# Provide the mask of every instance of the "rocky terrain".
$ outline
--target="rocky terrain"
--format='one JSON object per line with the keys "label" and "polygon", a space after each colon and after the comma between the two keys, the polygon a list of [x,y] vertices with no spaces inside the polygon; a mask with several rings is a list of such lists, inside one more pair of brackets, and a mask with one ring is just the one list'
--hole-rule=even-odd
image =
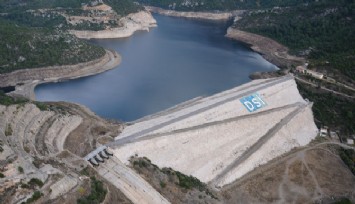
{"label": "rocky terrain", "polygon": [[349,172],[348,168],[343,162],[338,154],[338,144],[333,144],[322,141],[318,141],[311,144],[306,148],[292,151],[291,153],[281,158],[276,159],[266,165],[260,167],[241,179],[222,189],[221,193],[225,199],[225,203],[296,203],[334,203],[347,198],[354,202],[355,198],[355,176]]}
{"label": "rocky terrain", "polygon": [[195,19],[216,20],[228,20],[235,16],[241,15],[244,11],[240,11],[220,12],[187,12],[181,11],[167,10],[160,8],[156,7],[146,6],[145,8],[149,11],[151,12],[169,16],[180,17],[190,18]]}
{"label": "rocky terrain", "polygon": [[120,27],[114,27],[108,28],[104,30],[93,31],[87,30],[70,30],[69,32],[79,38],[83,38],[87,39],[94,38],[98,38],[102,39],[107,38],[123,38],[131,36],[135,32],[141,30],[145,31],[149,31],[150,28],[153,27],[157,26],[156,21],[149,12],[145,11],[140,11],[140,12],[129,14],[128,16],[124,17],[119,20]]}
{"label": "rocky terrain", "polygon": [[[355,202],[355,177],[337,153],[341,147],[354,151],[354,147],[318,137],[311,109],[312,103],[302,98],[292,77],[287,76],[274,79],[258,80],[207,98],[197,98],[163,112],[144,118],[126,126],[116,121],[108,121],[97,116],[86,108],[78,104],[29,102],[21,99],[19,103],[0,105],[0,203],[28,203],[36,201],[40,203],[73,203],[97,196],[96,203],[282,203],[331,203],[344,199]],[[80,38],[109,38],[128,37],[138,30],[147,30],[157,24],[149,12],[141,11],[121,18],[106,3],[95,6],[83,6],[88,15],[74,15],[53,10],[37,10],[42,13],[53,12],[64,17],[73,28],[70,32]],[[27,69],[0,75],[0,86],[17,86],[13,96],[21,95],[34,100],[33,88],[40,83],[52,82],[86,76],[111,69],[119,64],[121,59],[117,53],[107,50],[104,57],[89,62],[71,66],[46,67],[41,69]],[[268,38],[238,30],[230,26],[226,36],[246,43],[255,51],[260,53],[268,60],[281,68],[288,68],[304,63],[304,59],[289,55],[286,47]],[[240,13],[175,12],[148,7],[153,12],[172,16],[214,20],[226,20]],[[106,158],[97,166],[91,166],[83,157],[102,144],[106,144],[113,153],[114,157]],[[248,111],[248,106],[241,102],[250,95],[261,97],[265,105],[259,110]],[[281,76],[282,72],[281,73],[255,74],[255,78]],[[90,26],[100,24],[106,25],[97,29],[85,30],[87,22]]]}
{"label": "rocky terrain", "polygon": [[[0,171],[3,176],[0,180],[1,186],[0,191],[2,195],[0,198],[0,203],[21,203],[36,197],[40,203],[51,200],[55,203],[59,203],[62,198],[67,202],[74,201],[90,193],[90,178],[80,172],[88,165],[80,156],[81,152],[85,154],[85,146],[89,145],[90,149],[96,146],[99,140],[106,137],[110,138],[119,132],[122,127],[119,123],[112,123],[99,118],[94,114],[83,107],[77,105],[65,104],[45,104],[24,102],[18,104],[6,106],[0,104],[0,139],[2,142],[2,151],[0,155]],[[105,186],[105,188],[110,189],[107,199],[108,204],[111,197],[121,197],[122,201],[127,200],[122,194],[110,195],[110,192],[119,192],[114,186]],[[84,126],[87,131],[76,132]],[[93,170],[89,175],[99,177]],[[92,124],[87,122],[92,120]],[[75,148],[75,152],[70,151]]]}

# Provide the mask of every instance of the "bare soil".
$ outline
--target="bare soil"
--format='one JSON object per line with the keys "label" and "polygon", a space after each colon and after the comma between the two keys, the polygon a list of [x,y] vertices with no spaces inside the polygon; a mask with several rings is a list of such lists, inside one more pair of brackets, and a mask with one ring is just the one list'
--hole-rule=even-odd
{"label": "bare soil", "polygon": [[74,115],[78,115],[83,118],[83,122],[73,131],[69,134],[64,144],[64,148],[77,155],[83,157],[97,147],[97,139],[102,137],[101,142],[107,141],[116,136],[120,133],[123,128],[123,124],[117,121],[108,121],[101,118],[96,115],[84,107],[80,105],[67,103],[57,103],[62,107],[68,112]]}
{"label": "bare soil", "polygon": [[317,145],[314,147],[298,151],[280,159],[277,159],[263,166],[252,172],[247,176],[237,181],[221,190],[222,195],[225,199],[225,203],[320,203],[330,203],[345,198],[349,198],[353,203],[355,200],[355,177],[350,171],[337,154],[334,153],[334,148],[326,145]]}
{"label": "bare soil", "polygon": [[205,184],[201,183],[203,186],[199,186],[198,182],[191,182],[191,186],[188,188],[182,186],[178,177],[177,172],[169,168],[160,169],[155,165],[151,163],[149,159],[145,158],[139,158],[135,157],[131,159],[131,167],[143,178],[150,184],[161,194],[173,204],[182,204],[191,203],[195,204],[210,203],[221,203],[222,199],[219,194],[211,189]]}

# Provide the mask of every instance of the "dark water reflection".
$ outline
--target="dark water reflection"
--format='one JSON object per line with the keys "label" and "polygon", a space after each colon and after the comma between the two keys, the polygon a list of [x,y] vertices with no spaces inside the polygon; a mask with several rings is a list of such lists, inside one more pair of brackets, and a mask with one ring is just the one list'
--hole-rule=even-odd
{"label": "dark water reflection", "polygon": [[133,37],[125,39],[93,40],[92,42],[107,48],[115,50],[120,53],[123,59],[121,65],[115,69],[98,75],[60,83],[53,83],[40,85],[35,89],[37,99],[43,101],[69,101],[84,104],[99,115],[108,118],[120,119],[126,121],[131,121],[167,108],[192,98],[203,95],[210,95],[250,81],[249,74],[256,71],[269,71],[275,69],[275,66],[269,63],[240,43],[228,39],[224,37],[228,23],[199,21],[154,15],[158,22],[159,27],[153,29],[149,32],[138,32]]}

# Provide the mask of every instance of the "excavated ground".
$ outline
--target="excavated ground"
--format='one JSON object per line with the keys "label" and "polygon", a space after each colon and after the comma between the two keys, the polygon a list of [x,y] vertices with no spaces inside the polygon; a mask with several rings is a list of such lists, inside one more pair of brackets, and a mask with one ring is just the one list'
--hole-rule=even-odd
{"label": "excavated ground", "polygon": [[[107,121],[98,117],[87,109],[79,105],[63,103],[39,103],[38,107],[32,103],[28,102],[15,105],[6,106],[0,105],[0,138],[3,150],[0,155],[0,171],[5,177],[0,179],[0,203],[19,203],[24,202],[31,197],[34,191],[39,191],[43,194],[38,202],[42,203],[50,201],[56,203],[75,203],[77,199],[89,194],[90,192],[90,178],[81,174],[80,171],[88,165],[80,156],[96,146],[98,140],[108,141],[113,139],[112,137],[118,134],[122,127],[120,123],[112,121]],[[124,203],[131,203],[117,188],[109,184],[104,186],[108,192],[104,203],[112,203],[113,200],[120,200]],[[30,184],[30,179],[39,179],[44,185],[38,185]],[[93,169],[91,175],[103,180]]]}

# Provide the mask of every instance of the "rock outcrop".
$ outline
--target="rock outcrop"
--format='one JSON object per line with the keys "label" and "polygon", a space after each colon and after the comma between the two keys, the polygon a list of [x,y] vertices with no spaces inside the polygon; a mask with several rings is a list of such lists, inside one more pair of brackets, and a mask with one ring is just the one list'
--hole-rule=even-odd
{"label": "rock outcrop", "polygon": [[145,8],[149,11],[155,13],[168,16],[181,17],[197,19],[216,20],[228,20],[235,16],[241,15],[244,11],[240,10],[228,12],[186,12],[170,10],[160,9],[162,8],[146,6]]}
{"label": "rock outcrop", "polygon": [[98,39],[113,38],[123,38],[131,36],[135,32],[140,30],[147,31],[152,27],[156,27],[157,25],[156,21],[153,17],[150,12],[145,11],[141,11],[139,12],[130,14],[127,16],[120,19],[120,22],[123,26],[116,28],[111,28],[107,30],[93,31],[89,31],[85,30],[85,31],[74,30],[68,31],[72,34],[79,38],[89,39],[94,38]]}

